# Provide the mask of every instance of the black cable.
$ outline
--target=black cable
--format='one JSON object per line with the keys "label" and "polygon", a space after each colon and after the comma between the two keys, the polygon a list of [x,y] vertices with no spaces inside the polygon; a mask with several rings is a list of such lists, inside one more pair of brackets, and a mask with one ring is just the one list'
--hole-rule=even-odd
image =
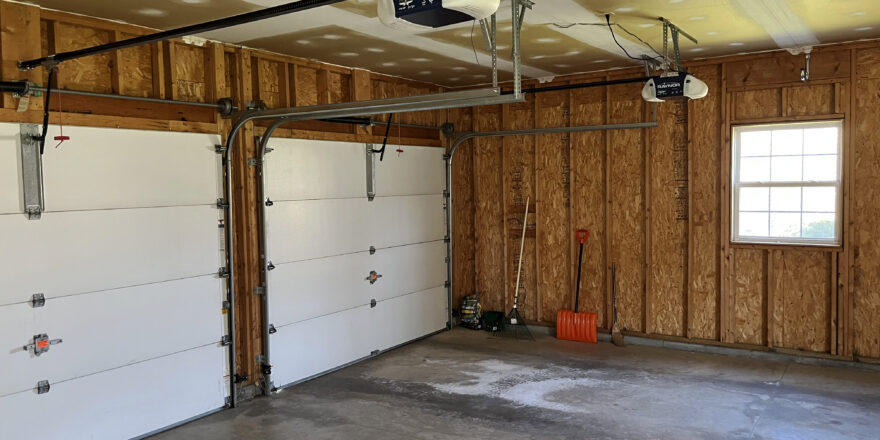
{"label": "black cable", "polygon": [[[613,39],[617,46],[621,48],[624,53],[628,58],[639,61],[644,61],[644,58],[638,58],[631,56],[628,52],[618,41],[613,30],[613,27],[610,22],[610,14],[605,14],[606,24],[611,33]],[[656,60],[656,57],[648,57],[648,58]]]}
{"label": "black cable", "polygon": [[661,58],[665,58],[663,54],[656,50],[653,46],[642,39],[635,34],[629,31],[621,25],[617,23],[613,24],[649,48]]}
{"label": "black cable", "polygon": [[389,113],[388,119],[387,121],[386,130],[382,146],[382,148],[378,150],[374,149],[371,151],[374,153],[380,153],[380,162],[383,161],[389,135],[392,124],[393,113]]}
{"label": "black cable", "polygon": [[40,154],[42,155],[44,151],[46,137],[47,137],[50,114],[50,97],[52,93],[52,83],[56,72],[56,68],[50,68],[48,72],[48,78],[44,103],[44,107],[43,126],[42,133],[39,138],[40,144]]}

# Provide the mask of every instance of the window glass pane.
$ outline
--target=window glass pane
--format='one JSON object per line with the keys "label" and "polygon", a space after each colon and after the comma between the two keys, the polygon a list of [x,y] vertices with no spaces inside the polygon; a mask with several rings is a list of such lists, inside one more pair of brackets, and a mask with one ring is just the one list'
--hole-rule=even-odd
{"label": "window glass pane", "polygon": [[834,239],[836,227],[835,222],[835,213],[826,214],[804,213],[803,216],[803,231],[802,235],[804,238],[825,239]]}
{"label": "window glass pane", "polygon": [[832,213],[836,212],[836,208],[837,204],[836,199],[836,188],[832,187],[805,187],[803,196],[804,202],[804,211],[815,212],[825,212]]}
{"label": "window glass pane", "polygon": [[774,237],[800,237],[801,221],[801,213],[782,213],[770,212],[770,235]]}
{"label": "window glass pane", "polygon": [[761,158],[742,158],[740,164],[740,182],[765,182],[770,180],[770,157],[763,157]]}
{"label": "window glass pane", "polygon": [[803,165],[804,171],[803,180],[808,181],[836,181],[838,165],[836,155],[821,155],[819,156],[804,156],[804,161]]}
{"label": "window glass pane", "polygon": [[741,134],[740,156],[769,156],[771,151],[770,147],[771,143],[771,131],[746,131]]}
{"label": "window glass pane", "polygon": [[744,212],[739,214],[739,224],[738,222],[739,235],[743,236],[764,237],[768,236],[768,213],[756,213]]}
{"label": "window glass pane", "polygon": [[768,211],[769,207],[769,188],[763,187],[758,188],[750,187],[740,188],[739,211]]}
{"label": "window glass pane", "polygon": [[802,175],[802,156],[783,156],[781,157],[773,157],[771,164],[771,181],[776,182],[782,182],[801,181]]}
{"label": "window glass pane", "polygon": [[804,130],[804,154],[837,154],[838,150],[838,127],[822,127],[820,128],[810,128]]}
{"label": "window glass pane", "polygon": [[772,132],[772,153],[774,156],[781,155],[798,155],[802,154],[803,140],[803,129],[777,129]]}
{"label": "window glass pane", "polygon": [[775,187],[770,189],[770,197],[771,199],[770,210],[775,211],[801,211],[801,187]]}

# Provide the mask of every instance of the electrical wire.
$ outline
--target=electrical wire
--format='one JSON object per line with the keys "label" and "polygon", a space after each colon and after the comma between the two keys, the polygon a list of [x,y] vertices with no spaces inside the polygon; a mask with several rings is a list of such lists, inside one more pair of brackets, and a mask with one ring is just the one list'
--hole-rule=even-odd
{"label": "electrical wire", "polygon": [[470,38],[474,55],[475,59],[476,62],[478,66],[481,66],[477,53],[475,44],[474,39],[474,32],[476,20],[475,18],[472,23],[472,28],[470,34]]}
{"label": "electrical wire", "polygon": [[[619,43],[613,30],[613,27],[610,21],[610,14],[605,14],[606,22],[608,28],[611,33],[613,39],[619,48],[621,48],[624,53],[628,58],[639,61],[644,61],[644,58],[638,58],[631,56],[625,48]],[[656,61],[658,57],[647,57]]]}
{"label": "electrical wire", "polygon": [[568,29],[577,26],[595,26],[608,27],[615,42],[626,54],[629,58],[642,61],[644,58],[637,58],[630,56],[620,43],[616,39],[612,26],[616,26],[626,33],[634,38],[658,55],[658,57],[649,57],[654,60],[662,59],[666,58],[650,44],[618,23],[610,23],[610,17],[606,15],[606,23],[589,23],[585,22],[563,23],[550,23],[550,25],[561,29]]}

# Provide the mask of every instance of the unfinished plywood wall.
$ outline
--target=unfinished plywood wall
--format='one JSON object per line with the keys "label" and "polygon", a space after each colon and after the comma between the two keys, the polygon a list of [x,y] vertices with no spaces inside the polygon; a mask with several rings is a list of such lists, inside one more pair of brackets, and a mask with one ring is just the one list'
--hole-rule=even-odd
{"label": "unfinished plywood wall", "polygon": [[[454,203],[455,211],[473,209],[474,217],[454,222],[456,246],[475,249],[473,259],[455,254],[458,277],[471,277],[467,264],[473,263],[473,279],[455,287],[456,298],[474,291],[482,293],[485,310],[508,310],[512,305],[525,199],[532,200],[524,250],[520,307],[528,321],[553,325],[557,310],[573,307],[578,249],[574,230],[590,229],[582,265],[580,310],[597,312],[599,327],[610,328],[611,266],[615,267],[619,322],[628,331],[655,337],[868,360],[880,358],[880,252],[875,240],[880,236],[880,157],[876,147],[880,141],[880,50],[875,43],[821,48],[813,52],[811,82],[799,81],[803,58],[781,53],[742,56],[693,64],[690,71],[710,86],[710,96],[697,101],[661,103],[657,109],[658,128],[480,139],[464,145],[458,153],[468,163],[467,149],[473,149],[473,169],[456,168]],[[828,119],[845,120],[844,172],[845,226],[842,247],[731,245],[729,238],[730,129],[735,125]],[[473,110],[474,129],[482,131],[648,121],[653,117],[653,108],[640,100],[640,83],[530,95],[525,103]],[[558,79],[551,85],[639,76],[636,70],[605,75],[582,75]]]}

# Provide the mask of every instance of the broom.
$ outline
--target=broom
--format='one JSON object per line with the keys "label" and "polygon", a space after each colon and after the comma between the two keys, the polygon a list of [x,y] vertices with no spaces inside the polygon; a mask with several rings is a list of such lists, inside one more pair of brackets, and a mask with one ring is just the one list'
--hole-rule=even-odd
{"label": "broom", "polygon": [[612,263],[612,271],[611,276],[612,280],[612,301],[613,323],[611,333],[611,339],[613,344],[617,346],[626,346],[624,339],[619,327],[617,317],[617,295],[616,272],[616,265]]}
{"label": "broom", "polygon": [[524,247],[524,243],[527,226],[527,221],[530,198],[527,198],[525,212],[523,220],[523,229],[521,239],[520,249],[515,288],[515,294],[513,307],[506,318],[502,330],[502,336],[512,336],[516,338],[520,338],[520,332],[523,332],[523,337],[534,340],[524,321],[518,311],[518,295],[522,264],[522,259]]}

